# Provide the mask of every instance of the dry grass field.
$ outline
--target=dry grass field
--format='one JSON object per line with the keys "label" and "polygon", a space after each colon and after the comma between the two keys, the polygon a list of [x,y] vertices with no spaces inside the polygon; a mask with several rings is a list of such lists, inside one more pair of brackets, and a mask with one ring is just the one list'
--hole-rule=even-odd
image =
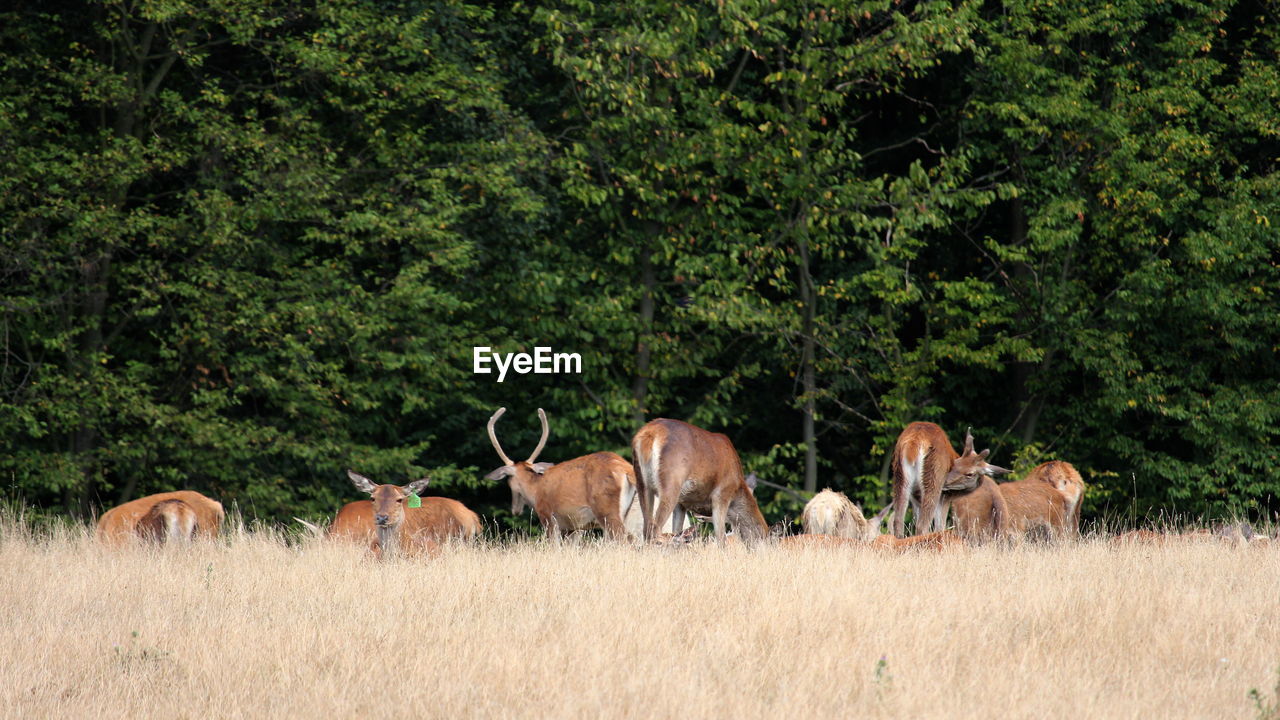
{"label": "dry grass field", "polygon": [[789,718],[1168,718],[1259,718],[1250,688],[1273,704],[1280,658],[1280,547],[1233,548],[1218,543],[1119,547],[1095,539],[1057,547],[983,548],[892,556],[859,549],[761,550],[699,546],[680,551],[587,544],[557,548],[541,542],[449,549],[440,559],[373,561],[357,548],[310,539],[289,544],[277,533],[232,530],[221,541],[182,548],[113,550],[95,544],[86,529],[34,533],[12,519],[0,523],[0,644],[0,715],[7,717],[198,717]]}

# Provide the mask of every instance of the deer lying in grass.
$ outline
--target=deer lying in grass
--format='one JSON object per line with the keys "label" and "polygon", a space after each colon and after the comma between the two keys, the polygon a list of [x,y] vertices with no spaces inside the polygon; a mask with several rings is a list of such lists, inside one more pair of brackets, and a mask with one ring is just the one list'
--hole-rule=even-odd
{"label": "deer lying in grass", "polygon": [[437,553],[440,543],[451,539],[474,540],[481,531],[481,522],[478,516],[458,501],[440,497],[420,497],[420,507],[410,506],[411,497],[421,492],[430,481],[427,477],[402,486],[374,483],[362,475],[348,469],[348,477],[357,489],[370,494],[371,500],[349,502],[339,510],[328,530],[328,537],[367,543],[376,556],[381,557],[386,553],[412,555]]}
{"label": "deer lying in grass", "polygon": [[221,504],[195,491],[176,491],[151,495],[119,505],[103,513],[97,522],[95,534],[100,541],[115,544],[127,542],[132,537],[161,543],[184,542],[199,537],[208,539],[218,537],[225,514]]}
{"label": "deer lying in grass", "polygon": [[489,438],[503,465],[485,476],[492,481],[507,479],[512,495],[512,514],[521,514],[529,505],[534,509],[547,536],[558,543],[563,533],[571,533],[600,526],[611,539],[621,540],[626,537],[625,515],[634,498],[635,488],[632,465],[613,452],[598,452],[559,463],[535,462],[550,434],[545,412],[539,407],[538,413],[542,426],[542,436],[529,458],[521,462],[512,461],[503,450],[496,436],[495,425],[506,409],[501,408],[492,415],[487,426]]}
{"label": "deer lying in grass", "polygon": [[778,540],[781,547],[794,549],[833,548],[870,548],[876,550],[890,552],[903,552],[919,550],[940,550],[965,545],[965,539],[953,530],[948,530],[901,538],[897,538],[889,534],[879,535],[872,540],[819,534],[804,534],[788,536]]}
{"label": "deer lying in grass", "polygon": [[678,506],[691,512],[711,515],[717,541],[723,546],[726,542],[726,523],[732,525],[736,536],[749,547],[764,540],[768,534],[768,526],[759,510],[752,490],[746,483],[738,455],[727,435],[709,432],[678,420],[660,418],[649,422],[636,433],[632,441],[633,461],[642,514],[645,520],[644,539],[652,542],[658,535],[657,528],[666,524]]}
{"label": "deer lying in grass", "polygon": [[955,453],[944,431],[936,424],[925,422],[913,422],[905,428],[896,442],[891,463],[893,478],[893,535],[903,537],[906,508],[909,502],[914,513],[916,534],[944,530],[951,500],[978,487],[981,477],[1007,473],[1006,469],[985,462],[990,450],[974,453],[972,434],[967,431],[962,453]]}

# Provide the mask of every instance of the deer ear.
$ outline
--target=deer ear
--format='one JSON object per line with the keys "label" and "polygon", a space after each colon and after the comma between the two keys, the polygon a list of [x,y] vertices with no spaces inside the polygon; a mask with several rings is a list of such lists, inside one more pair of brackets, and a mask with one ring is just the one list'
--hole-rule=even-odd
{"label": "deer ear", "polygon": [[509,476],[513,473],[513,468],[509,465],[504,465],[485,475],[485,479],[492,481],[497,481]]}
{"label": "deer ear", "polygon": [[545,473],[549,469],[554,466],[554,463],[544,462],[539,462],[530,465],[534,472],[540,475]]}
{"label": "deer ear", "polygon": [[759,479],[754,472],[747,474],[744,480],[748,488],[753,492],[756,488],[758,484]]}
{"label": "deer ear", "polygon": [[984,473],[988,475],[1007,474],[1011,471],[1001,467],[988,464],[984,464]]}
{"label": "deer ear", "polygon": [[403,490],[408,494],[413,494],[418,495],[427,486],[431,478],[425,477],[403,486]]}
{"label": "deer ear", "polygon": [[377,486],[370,480],[366,477],[348,469],[347,473],[349,478],[355,487],[360,491],[372,494]]}

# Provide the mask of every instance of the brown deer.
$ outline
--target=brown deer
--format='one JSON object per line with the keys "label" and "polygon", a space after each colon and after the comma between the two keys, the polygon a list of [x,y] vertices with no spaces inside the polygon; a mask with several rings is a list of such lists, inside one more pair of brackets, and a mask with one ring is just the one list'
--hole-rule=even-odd
{"label": "brown deer", "polygon": [[532,506],[547,536],[558,543],[563,533],[572,533],[600,526],[609,538],[619,540],[626,539],[626,530],[623,518],[634,497],[635,489],[631,464],[617,454],[610,452],[598,452],[559,463],[535,462],[550,434],[545,412],[539,407],[538,412],[542,427],[542,435],[532,454],[523,462],[514,462],[504,452],[496,436],[495,425],[507,408],[499,408],[488,421],[488,436],[503,465],[485,476],[494,482],[506,477],[512,494],[512,514],[521,514],[527,506]]}
{"label": "brown deer", "polygon": [[802,512],[802,524],[807,535],[823,535],[869,541],[880,535],[880,528],[886,514],[892,510],[892,506],[888,505],[869,521],[864,516],[860,508],[843,494],[825,488],[813,497],[805,506]]}
{"label": "brown deer", "polygon": [[903,537],[906,507],[909,501],[914,514],[916,534],[944,529],[951,499],[959,495],[971,491],[979,485],[981,476],[1008,473],[1006,469],[986,463],[990,450],[974,453],[972,435],[967,430],[963,451],[957,455],[944,431],[936,424],[925,422],[913,422],[904,429],[896,442],[892,458],[893,490],[893,535]]}
{"label": "brown deer", "polygon": [[[976,490],[953,501],[957,529],[967,536],[1006,536],[1021,537],[1031,534],[1049,539],[1058,539],[1075,533],[1067,509],[1067,497],[1052,484],[1040,480],[1027,478],[1019,481],[999,484],[985,482]],[[1003,522],[991,524],[988,519],[993,516],[1003,516]]]}
{"label": "brown deer", "polygon": [[1081,500],[1085,490],[1085,483],[1077,470],[1068,462],[1055,460],[1043,463],[1030,471],[1024,479],[1028,481],[1037,480],[1050,484],[1062,494],[1066,502],[1065,511],[1069,534],[1078,536],[1081,507]]}
{"label": "brown deer", "polygon": [[769,529],[757,505],[753,492],[745,480],[738,454],[727,436],[710,432],[678,420],[659,418],[648,423],[638,430],[632,440],[633,464],[644,524],[644,539],[651,542],[657,535],[657,528],[666,524],[678,506],[693,513],[710,514],[717,541],[724,547],[726,541],[726,522],[733,526],[735,534],[746,546],[753,546],[768,537]]}
{"label": "brown deer", "polygon": [[96,526],[95,535],[100,541],[117,544],[127,542],[129,538],[140,537],[159,542],[190,539],[196,537],[209,539],[218,537],[225,514],[221,504],[195,491],[176,491],[156,494],[133,500],[112,508],[101,515]]}
{"label": "brown deer", "polygon": [[193,540],[198,524],[198,520],[195,511],[186,502],[176,499],[168,499],[153,505],[143,517],[139,519],[136,529],[138,535],[145,540],[164,544],[169,543],[185,543]]}
{"label": "brown deer", "polygon": [[983,541],[1004,538],[1008,535],[1009,511],[1007,503],[997,484],[989,477],[983,476],[977,489],[972,492],[953,498],[952,508],[955,519],[955,529],[964,538],[971,541]]}
{"label": "brown deer", "polygon": [[380,557],[385,553],[434,554],[439,544],[453,538],[472,540],[481,533],[481,523],[478,516],[458,501],[439,497],[421,497],[421,507],[408,506],[409,496],[419,494],[430,482],[429,478],[423,478],[402,486],[375,483],[363,476],[348,469],[348,477],[357,489],[370,494],[371,500],[350,502],[338,511],[329,529],[330,537],[369,543],[374,553]]}

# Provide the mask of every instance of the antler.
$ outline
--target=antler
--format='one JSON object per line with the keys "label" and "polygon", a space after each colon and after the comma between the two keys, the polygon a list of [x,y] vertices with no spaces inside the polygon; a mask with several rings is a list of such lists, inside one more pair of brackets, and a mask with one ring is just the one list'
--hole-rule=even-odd
{"label": "antler", "polygon": [[974,453],[974,439],[971,433],[971,426],[966,431],[966,435],[964,447],[962,455],[968,455]]}
{"label": "antler", "polygon": [[487,428],[489,437],[495,450],[505,465],[514,465],[513,461],[504,453],[496,437],[495,430],[495,422],[505,413],[506,408],[502,407],[492,415],[488,422]]}
{"label": "antler", "polygon": [[545,412],[542,408],[538,408],[538,413],[542,427],[542,434],[538,444],[526,461],[528,463],[533,463],[536,458],[544,447],[549,435],[549,427]]}

